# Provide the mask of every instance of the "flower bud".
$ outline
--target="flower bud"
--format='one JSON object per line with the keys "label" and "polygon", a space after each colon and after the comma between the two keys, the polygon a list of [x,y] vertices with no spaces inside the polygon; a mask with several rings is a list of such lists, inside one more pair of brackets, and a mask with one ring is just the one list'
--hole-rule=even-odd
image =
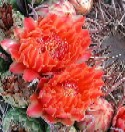
{"label": "flower bud", "polygon": [[73,4],[74,8],[75,7],[77,14],[87,15],[90,11],[92,7],[93,3],[93,0],[69,0],[70,3]]}

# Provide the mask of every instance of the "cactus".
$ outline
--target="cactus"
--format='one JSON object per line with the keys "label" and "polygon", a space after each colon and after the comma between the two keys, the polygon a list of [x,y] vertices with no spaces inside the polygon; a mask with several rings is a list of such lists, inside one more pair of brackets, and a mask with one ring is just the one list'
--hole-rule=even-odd
{"label": "cactus", "polygon": [[59,123],[58,123],[54,125],[48,125],[46,129],[46,132],[77,132],[74,126],[65,126]]}
{"label": "cactus", "polygon": [[9,132],[17,127],[18,130],[22,130],[22,129],[26,131],[27,132],[43,132],[42,125],[40,122],[35,119],[34,119],[27,117],[25,110],[20,109],[16,108],[11,108],[7,113],[4,118],[3,121],[3,131],[5,132]]}
{"label": "cactus", "polygon": [[30,86],[30,84],[25,82],[22,78],[22,77],[18,75],[14,75],[9,72],[7,72],[1,75],[0,84],[0,92],[6,103],[7,102],[9,104],[10,104],[15,107],[21,108],[25,108],[29,103],[29,98],[30,96],[34,91],[36,87],[35,85]]}

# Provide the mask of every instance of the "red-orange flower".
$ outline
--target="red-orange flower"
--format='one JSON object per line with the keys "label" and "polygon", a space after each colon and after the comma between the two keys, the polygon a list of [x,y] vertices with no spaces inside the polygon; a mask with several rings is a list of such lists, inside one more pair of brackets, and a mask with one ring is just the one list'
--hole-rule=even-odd
{"label": "red-orange flower", "polygon": [[87,29],[82,29],[82,27],[84,23],[84,18],[82,17],[77,18],[73,19],[71,15],[59,16],[53,15],[51,14],[44,18],[39,20],[38,22],[35,21],[31,18],[25,18],[24,23],[24,29],[16,29],[16,35],[18,39],[17,41],[6,40],[2,41],[2,44],[1,44],[3,48],[8,50],[13,58],[14,58],[15,62],[11,65],[10,70],[15,73],[20,73],[24,72],[24,79],[28,81],[30,81],[34,79],[34,78],[38,78],[41,73],[45,72],[49,72],[58,71],[59,69],[71,64],[75,62],[81,57],[82,57],[87,54],[86,53],[90,44],[90,38],[89,33]]}
{"label": "red-orange flower", "polygon": [[86,64],[79,64],[81,65],[76,65],[69,67],[63,72],[59,75],[55,75],[52,79],[50,79],[48,83],[43,86],[39,85],[40,93],[38,94],[34,94],[31,98],[31,103],[28,108],[27,113],[29,116],[34,117],[40,117],[44,118],[47,122],[53,123],[60,122],[66,125],[71,125],[76,121],[80,121],[83,119],[85,110],[87,109],[89,105],[93,103],[98,97],[102,95],[101,89],[100,89],[103,84],[103,82],[101,78],[103,73],[101,72],[103,71],[96,70],[93,68],[88,67]]}

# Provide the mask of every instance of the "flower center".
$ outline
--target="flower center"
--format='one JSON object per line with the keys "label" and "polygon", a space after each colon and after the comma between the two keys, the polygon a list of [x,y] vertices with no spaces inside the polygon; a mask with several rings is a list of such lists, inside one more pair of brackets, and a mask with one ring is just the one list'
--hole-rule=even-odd
{"label": "flower center", "polygon": [[71,82],[67,82],[69,81],[62,83],[62,85],[64,89],[64,96],[73,96],[77,94],[78,92],[77,93],[78,87],[76,84],[77,83]]}
{"label": "flower center", "polygon": [[63,59],[65,55],[68,51],[68,45],[67,41],[61,39],[57,34],[53,33],[49,36],[45,36],[40,38],[37,38],[37,42],[41,44],[41,51],[42,53],[46,51],[50,51],[49,52],[52,57],[52,58],[56,59],[54,58],[61,60]]}

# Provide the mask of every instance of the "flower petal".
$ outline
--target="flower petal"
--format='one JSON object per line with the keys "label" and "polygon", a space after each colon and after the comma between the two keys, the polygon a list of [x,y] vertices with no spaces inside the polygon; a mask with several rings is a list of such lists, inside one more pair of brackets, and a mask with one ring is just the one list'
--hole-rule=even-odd
{"label": "flower petal", "polygon": [[19,74],[23,73],[23,72],[25,68],[25,66],[21,63],[19,63],[13,62],[11,65],[9,70],[14,73]]}
{"label": "flower petal", "polygon": [[1,45],[3,49],[7,51],[11,48],[14,48],[17,44],[18,46],[17,42],[10,39],[6,39],[2,41],[1,40]]}
{"label": "flower petal", "polygon": [[40,117],[41,115],[41,107],[39,103],[39,102],[36,97],[38,95],[34,94],[31,98],[32,102],[29,106],[27,110],[27,115],[33,117]]}
{"label": "flower petal", "polygon": [[89,52],[85,52],[87,53],[83,53],[85,54],[75,63],[80,64],[81,64],[86,61],[91,57],[91,53]]}
{"label": "flower petal", "polygon": [[35,29],[36,25],[36,22],[31,18],[25,18],[24,21],[24,29],[28,32],[29,32]]}
{"label": "flower petal", "polygon": [[30,69],[26,69],[24,72],[23,78],[24,80],[29,82],[34,80],[35,79],[39,78],[40,80],[40,75],[36,72]]}
{"label": "flower petal", "polygon": [[21,37],[21,34],[23,30],[20,28],[16,27],[14,30],[14,35],[17,37]]}

